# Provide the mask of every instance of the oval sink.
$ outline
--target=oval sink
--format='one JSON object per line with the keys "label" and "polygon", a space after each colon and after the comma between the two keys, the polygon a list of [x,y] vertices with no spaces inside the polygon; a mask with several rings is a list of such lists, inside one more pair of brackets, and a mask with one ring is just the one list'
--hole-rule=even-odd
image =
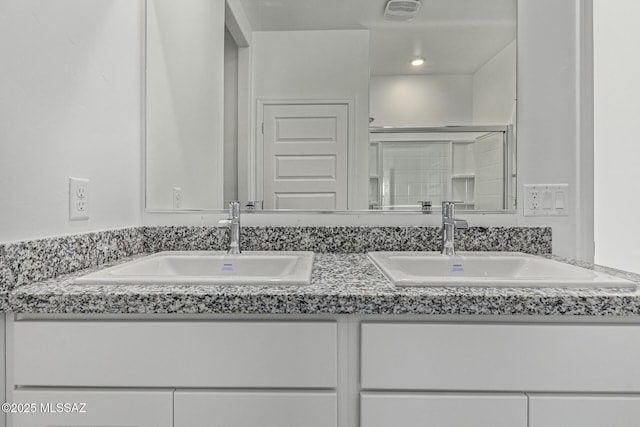
{"label": "oval sink", "polygon": [[367,255],[389,280],[397,286],[450,286],[515,287],[630,288],[637,286],[634,282],[592,270],[529,254],[502,252],[460,252],[454,256],[446,256],[436,252],[371,252]]}
{"label": "oval sink", "polygon": [[75,284],[165,284],[169,285],[180,284],[220,285],[305,285],[310,283],[313,260],[313,252],[248,251],[237,255],[229,255],[224,251],[168,251],[154,254],[95,272],[75,279]]}

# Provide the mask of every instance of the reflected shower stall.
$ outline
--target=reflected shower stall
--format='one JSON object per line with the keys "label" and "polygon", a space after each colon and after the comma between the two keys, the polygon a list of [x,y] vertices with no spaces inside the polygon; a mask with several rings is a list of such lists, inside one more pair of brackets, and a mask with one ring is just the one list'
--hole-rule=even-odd
{"label": "reflected shower stall", "polygon": [[491,211],[515,208],[515,154],[512,126],[471,126],[420,127],[370,127],[369,166],[369,208],[379,210],[428,211],[432,208],[438,208],[445,199],[459,202],[458,210],[472,210]]}

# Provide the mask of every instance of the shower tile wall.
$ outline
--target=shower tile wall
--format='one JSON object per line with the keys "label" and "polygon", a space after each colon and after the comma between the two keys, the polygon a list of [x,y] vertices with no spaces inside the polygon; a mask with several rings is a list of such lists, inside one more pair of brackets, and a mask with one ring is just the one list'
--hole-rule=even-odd
{"label": "shower tile wall", "polygon": [[502,135],[495,134],[486,138],[479,140],[473,145],[475,149],[476,169],[476,185],[475,189],[476,197],[476,208],[486,210],[503,209],[503,195],[504,181],[503,172],[504,168]]}
{"label": "shower tile wall", "polygon": [[450,178],[450,152],[448,143],[416,143],[396,143],[383,146],[381,150],[382,168],[382,205],[387,206],[394,206],[399,207],[406,206],[419,207],[419,202],[429,200],[435,205],[440,204],[444,197],[449,194]]}

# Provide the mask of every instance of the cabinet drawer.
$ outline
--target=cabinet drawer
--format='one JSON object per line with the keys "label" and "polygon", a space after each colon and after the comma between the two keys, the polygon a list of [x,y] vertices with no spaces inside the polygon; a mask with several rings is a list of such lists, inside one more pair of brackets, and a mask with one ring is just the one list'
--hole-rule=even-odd
{"label": "cabinet drawer", "polygon": [[100,391],[84,390],[80,391],[60,390],[15,390],[13,394],[12,402],[16,404],[35,404],[35,411],[17,414],[9,414],[9,418],[13,420],[12,427],[68,426],[73,427],[89,426],[138,427],[173,427],[173,391]]}
{"label": "cabinet drawer", "polygon": [[636,325],[532,325],[464,324],[400,324],[366,323],[362,325],[361,350],[362,354],[361,381],[364,389],[433,390],[552,391],[640,392],[640,327]]}
{"label": "cabinet drawer", "polygon": [[337,330],[335,322],[321,322],[219,321],[215,322],[135,321],[21,321],[15,323],[14,349],[15,385],[28,386],[199,387],[251,387],[334,388],[337,382]]}
{"label": "cabinet drawer", "polygon": [[553,395],[547,396],[534,394],[529,396],[530,402],[530,427],[637,427],[640,423],[640,396],[622,395],[597,396],[591,395]]}
{"label": "cabinet drawer", "polygon": [[524,394],[423,394],[399,393],[395,394],[373,393],[361,393],[361,427],[416,427],[420,426],[457,427],[527,427],[527,400]]}
{"label": "cabinet drawer", "polygon": [[175,391],[175,425],[183,427],[200,427],[204,425],[219,426],[270,427],[337,427],[337,398],[335,392],[313,392],[307,393],[295,392],[218,392],[196,391]]}

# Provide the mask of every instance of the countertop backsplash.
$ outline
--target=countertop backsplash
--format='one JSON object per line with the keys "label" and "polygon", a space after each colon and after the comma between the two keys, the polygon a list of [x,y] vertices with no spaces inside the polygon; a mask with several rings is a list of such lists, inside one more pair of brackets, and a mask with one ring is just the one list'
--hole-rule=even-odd
{"label": "countertop backsplash", "polygon": [[[155,226],[122,229],[4,244],[0,245],[0,277],[3,281],[2,309],[18,313],[81,314],[101,313],[264,314],[359,314],[496,315],[637,316],[640,311],[640,293],[639,289],[487,288],[457,287],[395,288],[365,256],[367,251],[384,250],[431,251],[440,249],[440,229],[435,227],[242,227],[243,250],[306,250],[316,252],[311,284],[307,286],[266,286],[78,285],[73,282],[74,277],[150,253],[167,250],[224,250],[227,243],[227,230],[215,227]],[[462,251],[514,251],[553,257],[551,229],[546,227],[475,227],[455,233],[457,248]],[[633,281],[640,284],[640,275],[624,274]],[[619,277],[624,272],[610,271]],[[591,264],[585,268],[602,269]]]}
{"label": "countertop backsplash", "polygon": [[[320,227],[309,226],[303,227],[250,226],[241,228],[242,250],[288,250],[311,251],[318,253],[365,253],[371,251],[435,251],[441,249],[441,236],[439,227],[348,227],[344,226]],[[468,230],[456,230],[456,246],[458,250],[469,251],[511,251],[535,254],[551,254],[552,235],[550,227],[473,227]],[[227,242],[227,230],[210,227],[161,226],[159,227],[143,227],[145,251],[150,253],[167,250],[223,250]]]}
{"label": "countertop backsplash", "polygon": [[[0,244],[0,292],[7,292],[18,286],[49,279],[62,275],[112,262],[132,255],[169,250],[224,250],[227,243],[227,230],[222,228],[197,226],[144,226]],[[365,253],[369,251],[433,251],[441,249],[440,227],[301,227],[250,226],[242,228],[242,250],[300,250],[321,253]],[[463,251],[513,251],[534,254],[550,254],[552,250],[552,233],[550,227],[474,227],[456,231],[456,248]]]}

